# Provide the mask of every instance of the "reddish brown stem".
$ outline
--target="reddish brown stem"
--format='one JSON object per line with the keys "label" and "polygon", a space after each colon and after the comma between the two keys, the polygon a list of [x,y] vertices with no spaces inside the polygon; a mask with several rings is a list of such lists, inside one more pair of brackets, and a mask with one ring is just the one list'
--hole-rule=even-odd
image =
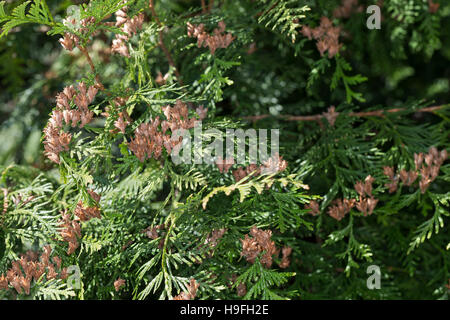
{"label": "reddish brown stem", "polygon": [[100,80],[100,78],[96,71],[95,67],[87,49],[86,48],[79,45],[78,44],[78,48],[83,54],[86,58],[93,74],[95,74],[96,86],[99,90],[104,90],[104,86],[102,84]]}
{"label": "reddish brown stem", "polygon": [[153,17],[158,25],[161,26],[161,24],[157,14],[156,13],[155,9],[154,8],[154,1],[152,0],[150,0],[149,6]]}
{"label": "reddish brown stem", "polygon": [[169,51],[165,45],[164,42],[163,34],[163,30],[162,29],[159,33],[159,44],[165,55],[167,59],[170,66],[174,68],[174,71],[180,85],[183,86],[183,82],[181,78],[181,75],[178,70],[175,64]]}
{"label": "reddish brown stem", "polygon": [[[180,85],[183,86],[183,82],[181,78],[181,75],[178,70],[172,57],[169,50],[167,48],[164,43],[164,36],[163,31],[162,29],[159,33],[159,45],[163,51],[170,66],[174,68],[174,71]],[[159,27],[163,27],[156,12],[154,6],[154,1],[150,0],[150,4],[149,5],[152,15]]]}
{"label": "reddish brown stem", "polygon": [[[386,113],[395,113],[408,110],[404,108],[393,108],[395,109],[383,110],[379,110],[363,112],[352,112],[348,114],[348,116],[357,117],[368,117],[373,116],[380,117],[384,117]],[[322,114],[315,115],[302,116],[286,115],[280,115],[279,117],[284,120],[289,121],[320,121],[325,116]],[[433,112],[441,109],[445,107],[445,104],[440,106],[436,106],[428,107],[416,110],[414,112]],[[264,119],[270,117],[274,117],[268,114],[263,115],[251,116],[244,117],[245,120],[256,121]]]}
{"label": "reddish brown stem", "polygon": [[202,12],[205,13],[207,12],[205,1],[206,0],[201,0]]}

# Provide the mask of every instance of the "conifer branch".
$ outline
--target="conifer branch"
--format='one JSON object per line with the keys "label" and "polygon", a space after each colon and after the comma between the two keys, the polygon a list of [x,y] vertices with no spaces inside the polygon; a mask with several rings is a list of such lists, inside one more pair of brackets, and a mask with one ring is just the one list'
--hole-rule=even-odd
{"label": "conifer branch", "polygon": [[[37,0],[0,2],[0,37],[15,33],[6,41],[0,41],[0,81],[8,93],[0,95],[1,110],[0,138],[3,142],[0,151],[0,299],[218,299],[448,299],[450,286],[449,233],[450,175],[448,133],[448,104],[437,105],[450,90],[442,74],[446,72],[449,45],[441,31],[449,5],[432,1],[391,0],[383,3],[383,26],[368,38],[365,24],[358,23],[365,14],[362,0],[337,0],[325,8],[320,1],[283,0],[227,1],[200,0],[187,9],[185,0],[173,0],[168,8],[154,1],[94,0],[67,10],[53,1]],[[61,35],[59,42],[66,51],[76,49],[76,59],[56,58],[46,49],[55,42],[42,34]],[[378,84],[380,65],[387,83],[381,90]],[[39,74],[51,59],[55,64],[51,72]],[[26,25],[39,25],[37,38],[32,35]],[[76,85],[68,85],[54,97],[61,84],[81,79]],[[316,121],[311,127],[285,121]],[[353,87],[369,79],[361,92],[353,92]],[[337,98],[347,102],[322,110]],[[377,290],[361,279],[366,273]],[[69,286],[78,277],[80,288]],[[144,17],[150,6],[150,21]],[[298,93],[306,99],[298,104]],[[411,281],[418,274],[423,281]],[[367,103],[350,104],[353,99]],[[183,87],[182,80],[193,79]],[[34,67],[24,69],[31,60]]]}
{"label": "conifer branch", "polygon": [[205,0],[201,0],[202,12],[204,13],[208,12],[207,11]]}
{"label": "conifer branch", "polygon": [[[320,121],[322,118],[326,118],[324,114],[309,115],[305,116],[287,115],[280,115],[276,116],[268,114],[261,114],[263,115],[247,116],[242,118],[253,122],[261,120],[272,117],[279,118],[286,121]],[[395,109],[383,110],[378,110],[362,112],[351,112],[345,115],[353,117],[385,117],[385,113],[396,113],[406,111],[409,109],[401,108],[393,108]],[[415,110],[413,112],[423,112],[432,113],[439,110],[443,109],[449,105],[441,105],[439,106],[435,106],[427,107]]]}
{"label": "conifer branch", "polygon": [[96,85],[97,89],[102,90],[104,90],[104,87],[100,80],[100,78],[97,72],[94,64],[89,54],[88,50],[84,47],[80,45],[77,45],[77,47],[83,54],[86,58],[93,74],[95,75],[96,83],[97,81]]}
{"label": "conifer branch", "polygon": [[[163,29],[159,31],[159,45],[163,51],[169,64],[174,70],[175,74],[180,85],[183,86],[183,82],[181,76],[171,55],[169,51],[164,43],[164,38]],[[162,27],[162,24],[158,16],[154,7],[154,1],[150,0],[149,6],[151,11],[152,15],[159,27]]]}

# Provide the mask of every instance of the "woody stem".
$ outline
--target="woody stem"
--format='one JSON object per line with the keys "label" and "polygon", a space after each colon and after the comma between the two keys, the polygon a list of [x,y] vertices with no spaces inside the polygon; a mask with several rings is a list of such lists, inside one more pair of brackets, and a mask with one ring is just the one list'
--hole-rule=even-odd
{"label": "woody stem", "polygon": [[[183,82],[181,78],[181,74],[180,74],[170,53],[164,43],[164,39],[163,30],[159,30],[159,45],[164,53],[169,64],[174,70],[176,76],[180,85],[183,86]],[[160,21],[158,16],[154,8],[154,1],[150,0],[150,5],[149,5],[152,15],[159,27],[162,27],[161,21]]]}
{"label": "woody stem", "polygon": [[201,0],[202,11],[203,13],[207,12],[206,3],[205,5],[205,0]]}
{"label": "woody stem", "polygon": [[[348,114],[348,116],[355,117],[369,117],[371,116],[384,117],[386,113],[397,113],[408,109],[402,108],[394,108],[396,109],[383,110],[379,110],[363,112],[352,112]],[[284,115],[274,116],[286,121],[318,121],[326,116],[322,114],[315,115],[301,116],[288,115]],[[433,106],[415,110],[415,112],[427,112],[431,113],[442,109],[449,105],[442,105],[438,106]],[[268,114],[263,115],[251,116],[244,117],[244,119],[252,121],[256,121],[270,117],[275,117]]]}
{"label": "woody stem", "polygon": [[99,90],[104,90],[104,86],[102,84],[100,80],[100,78],[96,71],[95,67],[87,49],[85,47],[78,45],[77,47],[83,54],[85,56],[92,71],[95,75],[95,79],[97,83],[96,85]]}

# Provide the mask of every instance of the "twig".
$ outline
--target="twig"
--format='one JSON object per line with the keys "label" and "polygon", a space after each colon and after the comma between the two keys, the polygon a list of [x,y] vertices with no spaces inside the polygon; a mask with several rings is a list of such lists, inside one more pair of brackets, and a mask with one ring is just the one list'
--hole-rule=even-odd
{"label": "twig", "polygon": [[8,197],[8,190],[6,188],[2,188],[4,196],[3,203],[3,209],[0,221],[0,226],[2,226],[4,221],[5,215],[7,211],[9,206]]}
{"label": "twig", "polygon": [[201,0],[202,12],[205,13],[207,12],[206,3],[205,5],[205,0]]}
{"label": "twig", "polygon": [[87,60],[93,73],[94,75],[95,73],[95,79],[97,83],[96,86],[99,90],[104,90],[104,86],[102,84],[100,80],[100,78],[96,71],[95,67],[87,49],[85,47],[78,45],[77,48],[83,53]]}
{"label": "twig", "polygon": [[[278,117],[286,121],[319,121],[326,116],[322,114],[304,116],[284,115],[275,116],[267,114],[263,115],[250,116],[244,117],[245,120],[256,121],[264,119],[270,117]],[[347,114],[348,116],[357,117],[368,117],[373,116],[380,117],[384,117],[386,113],[395,113],[400,112],[408,110],[404,108],[393,108],[395,109],[383,110],[379,110],[363,112],[352,112]],[[428,107],[416,110],[413,112],[429,112],[431,113],[438,110],[442,109],[447,105],[436,106]]]}
{"label": "twig", "polygon": [[210,0],[209,3],[208,8],[208,12],[211,12],[213,8],[214,4],[214,0]]}
{"label": "twig", "polygon": [[163,30],[162,29],[159,33],[159,44],[165,55],[167,59],[170,66],[174,68],[174,71],[180,85],[183,86],[183,82],[181,78],[181,75],[178,70],[175,64],[169,51],[165,45],[164,42],[163,34]]}
{"label": "twig", "polygon": [[[183,80],[182,82],[181,76],[169,51],[165,45],[164,42],[163,30],[159,31],[159,45],[163,51],[170,66],[174,68],[174,71],[180,85],[183,86]],[[154,8],[154,1],[150,0],[150,2],[149,6],[152,13],[152,15],[159,27],[163,27]]]}

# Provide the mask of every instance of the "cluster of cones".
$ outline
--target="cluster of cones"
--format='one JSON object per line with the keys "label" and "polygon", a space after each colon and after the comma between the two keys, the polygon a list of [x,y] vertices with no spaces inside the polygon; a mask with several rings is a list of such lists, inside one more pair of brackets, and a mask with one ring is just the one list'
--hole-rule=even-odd
{"label": "cluster of cones", "polygon": [[204,24],[194,25],[188,22],[187,24],[188,32],[188,36],[191,37],[197,38],[197,43],[198,47],[208,47],[210,51],[213,55],[218,48],[227,48],[232,42],[235,38],[229,33],[225,33],[226,25],[222,20],[218,24],[218,28],[215,28],[212,35],[208,34],[205,30]]}
{"label": "cluster of cones", "polygon": [[[328,209],[328,214],[333,218],[339,221],[343,219],[350,211],[354,206],[365,216],[372,214],[379,200],[374,198],[372,194],[372,185],[374,181],[373,177],[369,175],[364,181],[358,181],[354,186],[355,190],[359,195],[359,202],[355,199],[337,199],[333,201],[331,206]],[[320,212],[319,204],[315,200],[311,200],[305,207],[305,209],[308,209],[310,214],[314,215],[318,215]]]}
{"label": "cluster of cones", "polygon": [[195,279],[192,278],[187,286],[187,292],[182,292],[178,295],[173,298],[173,300],[191,300],[195,299],[199,285],[199,283],[197,283]]}
{"label": "cluster of cones", "polygon": [[118,292],[124,285],[125,287],[126,282],[123,278],[122,280],[120,277],[114,282],[114,287],[116,292]]}
{"label": "cluster of cones", "polygon": [[359,181],[354,185],[355,189],[359,195],[359,202],[356,203],[356,208],[366,216],[372,214],[379,200],[374,198],[372,194],[372,183],[374,182],[374,178],[369,175],[366,177],[365,182]]}
{"label": "cluster of cones", "polygon": [[357,200],[353,199],[337,199],[332,202],[333,205],[329,207],[328,212],[329,215],[333,218],[339,221],[343,219],[350,211],[354,206]]}
{"label": "cluster of cones", "polygon": [[[249,235],[245,235],[244,239],[241,239],[242,245],[242,249],[241,256],[244,256],[248,262],[253,264],[258,256],[263,252],[264,252],[260,259],[261,264],[267,268],[271,268],[273,261],[273,255],[279,254],[279,249],[276,249],[275,242],[271,240],[272,232],[271,230],[262,230],[254,226],[253,226],[250,231],[251,238]],[[290,263],[289,257],[293,249],[289,247],[283,247],[282,250],[282,257],[281,261],[279,265],[282,268],[287,268]]]}
{"label": "cluster of cones", "polygon": [[116,17],[115,27],[121,27],[121,30],[126,34],[116,34],[115,38],[113,41],[111,49],[113,53],[114,52],[126,57],[130,57],[129,51],[126,43],[140,28],[141,30],[144,20],[144,13],[141,13],[136,16],[132,18],[127,16],[128,7],[124,7],[115,13]]}
{"label": "cluster of cones", "polygon": [[[71,134],[62,130],[64,125],[70,125],[73,127],[79,126],[81,128],[91,121],[93,117],[93,112],[88,109],[88,105],[93,101],[98,91],[97,87],[93,86],[87,87],[85,83],[81,82],[78,86],[78,91],[72,86],[64,88],[63,92],[59,93],[56,98],[57,104],[57,108],[53,111],[46,127],[44,130],[44,143],[45,155],[52,161],[59,164],[60,162],[59,156],[60,152],[69,150],[69,145],[72,138]],[[71,109],[70,103],[73,102],[79,109]]]}
{"label": "cluster of cones", "polygon": [[[188,109],[185,103],[179,100],[178,99],[174,107],[166,106],[162,108],[166,119],[161,121],[159,117],[154,118],[148,123],[142,123],[135,131],[135,138],[128,143],[129,148],[141,162],[148,158],[160,159],[163,149],[164,149],[170,154],[173,148],[181,142],[182,136],[177,139],[172,139],[172,135],[168,132],[169,128],[172,133],[181,129],[189,129],[195,127],[197,120],[195,117],[191,118],[188,117]],[[201,111],[204,115],[207,109],[201,109],[197,108],[197,111]],[[198,116],[202,119],[202,114]]]}
{"label": "cluster of cones", "polygon": [[55,255],[50,261],[50,256],[52,251],[51,247],[47,245],[48,246],[44,246],[44,251],[39,258],[38,252],[29,251],[18,260],[12,262],[12,266],[6,273],[6,277],[4,274],[0,275],[0,289],[9,290],[10,286],[14,288],[18,294],[25,294],[29,295],[33,282],[37,282],[45,273],[45,279],[49,280],[58,278],[62,279],[66,279],[68,275],[67,273],[67,269],[61,267],[61,259]]}
{"label": "cluster of cones", "polygon": [[[74,212],[75,217],[72,221],[71,216],[67,211],[62,212],[62,216],[60,220],[60,225],[61,229],[60,234],[64,241],[68,242],[68,247],[67,254],[70,255],[75,252],[79,245],[78,239],[81,238],[81,227],[80,222],[88,221],[93,218],[101,218],[100,210],[97,206],[89,207],[85,207],[81,201],[79,201]],[[100,195],[99,195],[93,191],[89,190],[87,191],[97,204],[100,200]]]}
{"label": "cluster of cones", "polygon": [[411,186],[416,181],[420,174],[419,186],[421,193],[425,193],[425,192],[433,181],[437,178],[441,166],[447,158],[448,154],[446,150],[439,151],[434,147],[430,147],[428,154],[419,153],[414,155],[415,170],[406,171],[405,169],[400,170],[399,174],[395,174],[394,168],[387,166],[383,168],[383,172],[391,182],[384,184],[389,189],[389,193],[393,193],[397,190],[399,181],[400,181],[407,186]]}
{"label": "cluster of cones", "polygon": [[355,12],[359,13],[364,11],[364,7],[363,5],[359,5],[358,0],[342,0],[341,5],[342,6],[337,7],[333,12],[333,16],[337,18],[348,18]]}
{"label": "cluster of cones", "polygon": [[[89,25],[93,25],[96,21],[94,17],[88,17],[81,20],[80,23],[81,27],[76,28],[77,22],[75,18],[69,18],[63,20],[63,24],[77,30],[76,31],[80,33],[87,33]],[[63,38],[59,39],[59,41],[63,48],[69,51],[72,51],[74,47],[77,47],[80,41],[79,37],[75,34],[66,32]]]}
{"label": "cluster of cones", "polygon": [[[389,182],[384,185],[389,189],[389,193],[395,192],[398,188],[398,184],[400,181],[407,186],[411,186],[420,176],[419,185],[422,194],[426,192],[431,183],[437,178],[440,168],[447,158],[448,154],[446,150],[438,151],[437,147],[430,147],[428,154],[419,153],[414,154],[414,158],[415,170],[408,171],[403,169],[396,173],[393,167],[385,166],[383,170],[384,175],[388,177]],[[369,175],[364,181],[357,182],[354,187],[359,195],[359,202],[354,199],[340,199],[334,200],[333,204],[328,210],[328,214],[335,219],[339,221],[345,217],[355,205],[358,210],[366,216],[372,214],[379,200],[374,198],[372,194],[372,185],[374,178]],[[319,205],[316,201],[312,200],[304,207],[314,216],[320,213]]]}
{"label": "cluster of cones", "polygon": [[341,27],[334,27],[331,21],[326,17],[322,17],[321,21],[319,26],[315,28],[311,28],[307,26],[303,26],[301,32],[304,36],[311,40],[313,38],[318,41],[315,43],[322,57],[326,51],[328,51],[329,58],[333,58],[339,51],[342,46],[339,42],[339,38],[341,30]]}
{"label": "cluster of cones", "polygon": [[[251,164],[244,168],[240,167],[237,169],[232,171],[233,176],[236,182],[238,182],[246,177],[250,175],[254,177],[258,176],[262,174],[270,174],[280,172],[286,169],[288,164],[286,160],[283,160],[282,156],[277,153],[270,158],[261,165]],[[220,157],[216,160],[216,165],[221,173],[227,173],[234,164],[235,163],[233,158],[228,158],[224,159]]]}

